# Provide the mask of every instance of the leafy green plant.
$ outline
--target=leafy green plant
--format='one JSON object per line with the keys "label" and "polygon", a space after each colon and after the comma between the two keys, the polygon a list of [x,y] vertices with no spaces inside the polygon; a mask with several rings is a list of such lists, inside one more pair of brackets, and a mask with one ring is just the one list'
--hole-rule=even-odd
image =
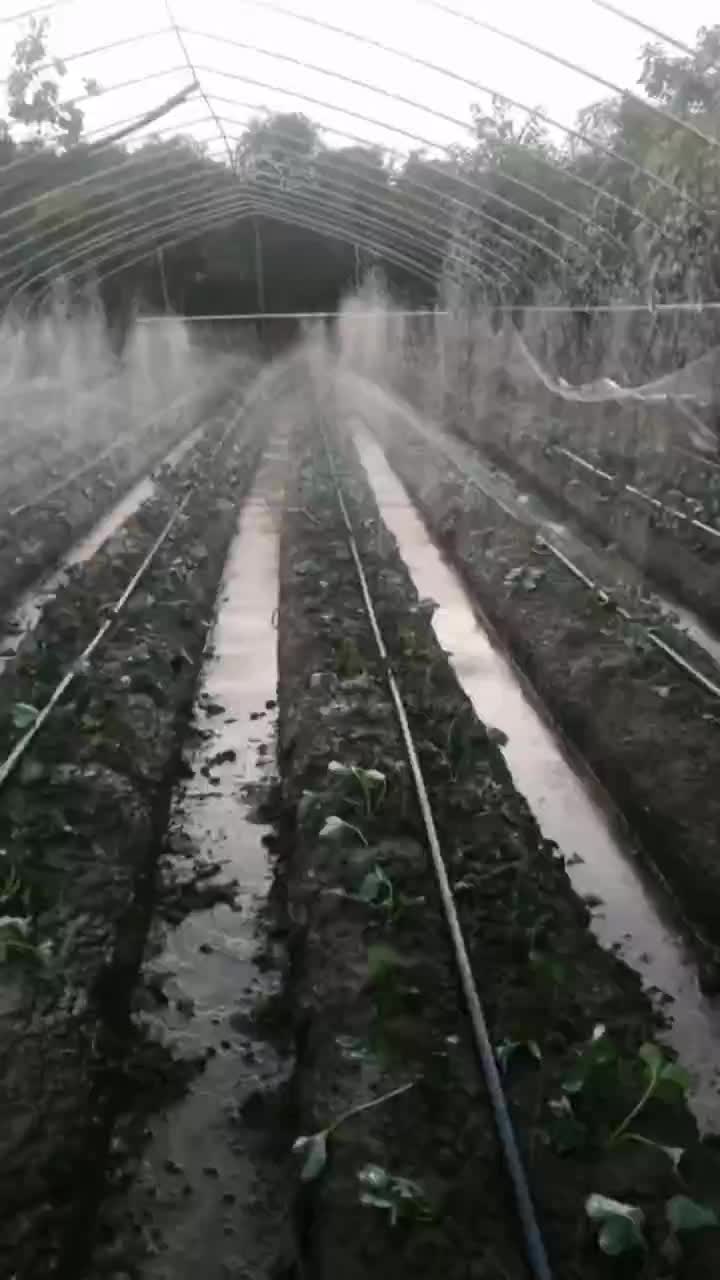
{"label": "leafy green plant", "polygon": [[402,967],[402,960],[398,952],[393,948],[383,943],[378,943],[370,946],[367,955],[368,977],[372,985],[376,987],[387,987],[395,984],[399,972]]}
{"label": "leafy green plant", "polygon": [[552,988],[563,986],[568,976],[567,966],[557,957],[549,953],[532,949],[530,953],[529,960],[531,968],[542,983]]}
{"label": "leafy green plant", "polygon": [[[636,1132],[631,1127],[654,1097],[672,1100],[684,1096],[689,1086],[689,1076],[682,1067],[666,1058],[659,1047],[653,1044],[643,1044],[635,1060],[621,1057],[602,1024],[595,1027],[589,1040],[581,1047],[570,1070],[562,1081],[562,1097],[549,1103],[553,1118],[549,1127],[549,1136],[560,1151],[573,1149],[589,1138],[591,1125],[599,1138],[597,1115],[606,1115],[614,1097],[620,1093],[626,1096],[628,1087],[637,1082],[639,1064],[643,1081],[642,1091],[636,1102],[619,1122],[610,1124],[602,1137],[603,1144],[608,1147],[631,1141],[651,1147],[665,1155],[677,1173],[685,1152],[683,1148],[663,1144]],[[572,1099],[583,1104],[583,1116],[578,1118]]]}
{"label": "leafy green plant", "polygon": [[588,1218],[598,1227],[598,1245],[602,1252],[610,1256],[618,1256],[634,1250],[647,1248],[644,1233],[645,1215],[639,1207],[612,1199],[594,1192],[587,1198],[585,1207]]}
{"label": "leafy green plant", "polygon": [[605,1025],[599,1024],[594,1028],[591,1036],[577,1056],[570,1071],[563,1080],[562,1087],[564,1093],[571,1096],[580,1094],[587,1090],[598,1074],[605,1074],[607,1068],[615,1069],[618,1061],[617,1049],[607,1036]]}
{"label": "leafy green plant", "polygon": [[24,731],[32,727],[39,713],[37,708],[27,703],[19,702],[14,705],[12,715],[12,721],[14,728],[20,731]]}
{"label": "leafy green plant", "polygon": [[411,1081],[377,1098],[372,1099],[347,1110],[325,1128],[310,1135],[304,1135],[297,1138],[292,1149],[294,1153],[302,1155],[304,1159],[300,1175],[301,1181],[308,1182],[316,1180],[323,1172],[327,1164],[330,1139],[339,1127],[358,1115],[380,1106],[410,1090],[417,1082]]}
{"label": "leafy green plant", "polygon": [[367,847],[367,839],[359,828],[336,815],[330,815],[326,819],[318,834],[319,839],[339,842],[350,835],[356,836]]}
{"label": "leafy green plant", "polygon": [[356,897],[360,902],[387,912],[388,916],[392,916],[396,908],[396,897],[393,883],[382,868],[376,864],[374,868],[366,874],[360,886]]}
{"label": "leafy green plant", "polygon": [[379,1209],[389,1213],[391,1227],[395,1227],[400,1219],[410,1219],[418,1221],[432,1221],[432,1212],[422,1187],[415,1181],[402,1176],[394,1175],[379,1165],[369,1164],[359,1171],[357,1175],[361,1187],[360,1203],[365,1206]]}
{"label": "leafy green plant", "polygon": [[387,791],[387,779],[384,773],[374,768],[366,769],[352,765],[344,765],[337,761],[332,761],[328,767],[328,773],[333,781],[349,782],[360,790],[361,800],[357,799],[344,788],[344,794],[347,801],[355,807],[359,807],[367,819],[372,818],[382,804]]}
{"label": "leafy green plant", "polygon": [[365,664],[357,644],[350,638],[345,636],[340,639],[336,647],[335,665],[337,674],[342,678],[351,678],[365,673]]}
{"label": "leafy green plant", "polygon": [[552,1099],[548,1103],[551,1117],[547,1130],[547,1134],[553,1147],[561,1155],[569,1154],[584,1147],[588,1139],[588,1130],[587,1125],[576,1117],[571,1101],[566,1095],[562,1095],[558,1098]]}
{"label": "leafy green plant", "polygon": [[[598,1193],[592,1193],[586,1200],[585,1209],[588,1217],[598,1228],[598,1247],[609,1256],[618,1256],[639,1249],[647,1249],[647,1243],[644,1232],[645,1215],[638,1206],[613,1200]],[[677,1195],[666,1201],[665,1214],[670,1233],[662,1248],[663,1255],[677,1258],[680,1249],[677,1237],[684,1233],[688,1234],[720,1227],[720,1219],[715,1210],[684,1195]]]}
{"label": "leafy green plant", "polygon": [[693,1233],[699,1230],[710,1229],[716,1229],[720,1227],[720,1218],[715,1210],[707,1206],[697,1202],[684,1195],[676,1195],[669,1200],[666,1205],[666,1216],[669,1226],[674,1233]]}
{"label": "leafy green plant", "polygon": [[686,1095],[690,1085],[690,1078],[686,1070],[678,1064],[665,1058],[659,1047],[651,1043],[646,1043],[640,1048],[638,1056],[644,1065],[646,1078],[645,1089],[635,1105],[613,1131],[609,1139],[611,1146],[623,1137],[630,1137],[629,1130],[631,1125],[654,1097],[662,1095]]}

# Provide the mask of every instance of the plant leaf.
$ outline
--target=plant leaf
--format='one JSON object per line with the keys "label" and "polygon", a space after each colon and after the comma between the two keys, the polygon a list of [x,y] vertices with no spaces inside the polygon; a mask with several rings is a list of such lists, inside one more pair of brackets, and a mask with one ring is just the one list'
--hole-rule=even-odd
{"label": "plant leaf", "polygon": [[691,1232],[702,1229],[720,1227],[720,1219],[715,1211],[710,1207],[697,1202],[684,1195],[677,1195],[668,1201],[666,1207],[666,1215],[671,1228],[676,1232]]}
{"label": "plant leaf", "polygon": [[318,1178],[325,1168],[327,1161],[327,1130],[322,1130],[312,1135],[299,1137],[293,1145],[293,1153],[305,1153],[305,1158],[300,1176],[302,1182],[311,1182]]}
{"label": "plant leaf", "polygon": [[19,702],[15,704],[12,715],[13,726],[19,730],[24,730],[30,728],[34,723],[38,715],[38,710],[30,704]]}
{"label": "plant leaf", "polygon": [[364,837],[358,828],[346,822],[335,814],[327,817],[321,829],[318,834],[320,839],[337,841],[350,834],[357,836],[364,844],[366,842]]}
{"label": "plant leaf", "polygon": [[638,1054],[639,1058],[644,1062],[653,1077],[658,1077],[666,1064],[664,1056],[662,1052],[658,1046],[652,1043],[645,1043],[641,1047]]}
{"label": "plant leaf", "polygon": [[645,1242],[641,1226],[631,1219],[624,1216],[615,1216],[607,1219],[601,1228],[598,1237],[598,1244],[601,1250],[608,1256],[617,1256],[635,1249],[645,1247]]}
{"label": "plant leaf", "polygon": [[663,1066],[660,1077],[663,1084],[669,1084],[677,1086],[683,1094],[687,1093],[691,1085],[691,1077],[687,1070],[677,1063],[673,1062],[668,1062]]}
{"label": "plant leaf", "polygon": [[598,1244],[601,1250],[609,1256],[617,1256],[633,1249],[646,1247],[643,1233],[644,1217],[643,1211],[639,1207],[614,1200],[594,1192],[586,1200],[586,1212],[591,1221],[600,1225]]}

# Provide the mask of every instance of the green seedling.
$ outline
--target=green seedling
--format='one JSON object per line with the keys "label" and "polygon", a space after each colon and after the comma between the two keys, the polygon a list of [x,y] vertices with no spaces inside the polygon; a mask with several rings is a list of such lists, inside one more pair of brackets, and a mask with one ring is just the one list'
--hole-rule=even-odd
{"label": "green seedling", "polygon": [[6,874],[5,878],[0,885],[0,905],[3,906],[8,903],[25,897],[25,892],[22,881],[17,871],[14,866],[10,866]]}
{"label": "green seedling", "polygon": [[352,834],[358,838],[367,847],[367,841],[363,833],[355,826],[332,814],[325,821],[318,834],[319,839],[338,842]]}
{"label": "green seedling", "polygon": [[676,1234],[685,1233],[693,1233],[700,1230],[711,1229],[716,1229],[720,1227],[720,1218],[714,1209],[695,1201],[684,1195],[676,1195],[669,1200],[666,1205],[666,1218],[671,1231]]}
{"label": "green seedling", "polygon": [[610,1138],[610,1146],[624,1137],[629,1137],[630,1126],[655,1096],[685,1096],[691,1084],[689,1075],[679,1064],[667,1059],[656,1045],[648,1043],[642,1046],[638,1055],[644,1066],[646,1079],[645,1089],[635,1105],[614,1130]]}
{"label": "green seedling", "polygon": [[608,1070],[614,1072],[618,1062],[617,1050],[607,1036],[605,1026],[599,1023],[594,1029],[589,1041],[584,1045],[571,1070],[562,1083],[562,1088],[565,1095],[573,1096],[589,1091],[590,1087],[598,1083],[598,1077],[607,1077]]}
{"label": "green seedling", "polygon": [[405,1177],[393,1175],[379,1165],[366,1165],[357,1175],[361,1187],[360,1203],[365,1206],[379,1209],[389,1213],[391,1227],[396,1225],[401,1218],[419,1221],[432,1221],[432,1213],[423,1189],[418,1183]]}
{"label": "green seedling", "polygon": [[598,1246],[607,1256],[615,1257],[639,1249],[646,1249],[644,1231],[645,1215],[639,1207],[611,1199],[594,1192],[586,1200],[585,1209],[590,1221],[598,1227]]}
{"label": "green seedling", "polygon": [[359,901],[369,906],[384,910],[391,917],[396,907],[396,897],[393,883],[381,867],[376,865],[364,878],[356,896]]}
{"label": "green seedling", "polygon": [[587,1126],[575,1116],[574,1110],[570,1100],[565,1094],[558,1098],[550,1100],[549,1107],[552,1118],[548,1126],[547,1135],[556,1151],[561,1155],[568,1154],[584,1147],[588,1139],[588,1133]]}
{"label": "green seedling", "polygon": [[355,642],[348,637],[342,637],[336,648],[336,672],[342,678],[351,678],[365,673],[365,664],[359,649]]}
{"label": "green seedling", "polygon": [[415,1085],[416,1081],[411,1081],[379,1097],[358,1105],[344,1112],[327,1127],[312,1134],[300,1136],[293,1145],[292,1152],[305,1156],[300,1175],[301,1181],[310,1182],[316,1180],[323,1172],[327,1164],[330,1139],[339,1127],[358,1115],[381,1105],[409,1091]]}
{"label": "green seedling", "polygon": [[384,800],[387,789],[386,775],[377,769],[365,769],[357,766],[345,765],[333,760],[328,767],[328,773],[333,781],[350,784],[360,791],[362,800],[358,800],[348,793],[345,787],[345,799],[355,807],[360,807],[367,819],[372,818],[377,812]]}
{"label": "green seedling", "polygon": [[509,571],[504,578],[504,582],[511,590],[520,589],[529,592],[535,591],[543,580],[546,573],[545,568],[527,566],[517,567]]}
{"label": "green seedling", "polygon": [[[557,1135],[561,1143],[572,1139],[576,1122],[574,1111],[569,1106],[571,1099],[582,1097],[587,1104],[604,1104],[626,1081],[635,1077],[636,1069],[632,1061],[620,1057],[604,1026],[598,1025],[576,1059],[571,1070],[561,1084],[565,1104],[550,1104],[555,1118],[551,1135],[554,1142]],[[653,1098],[674,1099],[686,1093],[690,1082],[687,1072],[677,1064],[667,1059],[656,1045],[644,1044],[637,1055],[644,1077],[644,1087],[637,1101],[620,1122],[613,1127],[605,1143],[610,1148],[622,1142],[631,1141],[654,1148],[667,1157],[676,1172],[685,1153],[683,1148],[663,1145],[634,1131],[631,1127]]]}
{"label": "green seedling", "polygon": [[522,1040],[518,1041],[506,1040],[495,1047],[495,1054],[499,1067],[503,1073],[507,1073],[510,1061],[520,1051],[531,1057],[538,1062],[542,1061],[542,1052],[536,1040]]}
{"label": "green seedling", "polygon": [[341,1035],[336,1037],[336,1043],[344,1058],[351,1062],[368,1063],[373,1061],[375,1057],[374,1051],[368,1043],[359,1037]]}
{"label": "green seedling", "polygon": [[399,971],[402,967],[402,959],[397,951],[383,943],[378,943],[369,947],[367,955],[368,977],[373,986],[380,988],[394,986],[397,981]]}
{"label": "green seedling", "polygon": [[[647,1247],[644,1231],[645,1219],[644,1213],[638,1206],[614,1200],[594,1192],[588,1197],[585,1207],[587,1216],[598,1228],[598,1246],[607,1256],[615,1257]],[[666,1201],[665,1216],[670,1231],[661,1251],[664,1256],[677,1258],[682,1253],[677,1236],[720,1227],[720,1219],[715,1210],[684,1195],[677,1195]]]}
{"label": "green seedling", "polygon": [[30,704],[19,702],[14,706],[12,714],[12,721],[14,728],[20,731],[28,730],[35,722],[39,713],[37,709]]}
{"label": "green seedling", "polygon": [[529,957],[530,965],[539,979],[545,984],[553,988],[563,986],[568,976],[567,966],[560,960],[548,953],[532,950]]}

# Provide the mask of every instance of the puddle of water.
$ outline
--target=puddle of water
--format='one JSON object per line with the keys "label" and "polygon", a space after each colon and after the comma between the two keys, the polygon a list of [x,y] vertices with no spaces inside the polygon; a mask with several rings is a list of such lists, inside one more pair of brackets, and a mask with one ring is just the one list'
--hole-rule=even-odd
{"label": "puddle of water", "polygon": [[[155,482],[151,476],[146,476],[130,489],[92,529],[65,554],[56,570],[22,596],[11,617],[8,634],[0,638],[0,675],[5,665],[17,652],[21,644],[37,625],[45,606],[65,584],[72,569],[89,561],[111,537],[155,492]],[[206,424],[201,424],[176,446],[156,467],[176,468],[206,429]]]}
{"label": "puddle of water", "polygon": [[483,461],[476,451],[463,441],[433,427],[400,400],[356,375],[345,373],[342,379],[345,407],[360,414],[372,410],[374,419],[392,430],[392,416],[399,415],[413,430],[426,437],[434,447],[440,448],[464,476],[472,480],[509,516],[531,526],[552,541],[594,581],[611,591],[616,584],[637,588],[650,597],[659,610],[702,649],[720,668],[720,638],[704,624],[694,612],[655,590],[649,593],[642,573],[620,556],[608,549],[600,556],[588,547],[571,524],[556,520],[541,497],[518,489],[513,479],[498,468]]}
{"label": "puddle of water", "polygon": [[589,785],[579,778],[560,742],[539,713],[510,664],[479,623],[471,600],[459,579],[432,542],[402,483],[391,469],[377,441],[364,427],[354,429],[355,442],[384,521],[397,540],[399,549],[421,597],[431,597],[439,605],[432,622],[440,644],[449,651],[458,679],[482,721],[508,735],[503,752],[518,789],[525,797],[544,835],[555,842],[569,861],[568,872],[577,893],[602,899],[602,909],[593,913],[592,930],[604,947],[613,948],[641,977],[652,996],[654,987],[672,997],[672,1026],[664,1035],[693,1076],[693,1109],[703,1130],[720,1131],[718,1096],[720,1081],[720,1006],[706,998],[699,989],[695,963],[679,931],[670,920],[654,886],[646,882]]}
{"label": "puddle of water", "polygon": [[171,1002],[162,1016],[162,1032],[176,1051],[209,1052],[206,1066],[186,1095],[153,1123],[153,1138],[146,1155],[153,1189],[152,1220],[163,1250],[142,1272],[146,1280],[224,1280],[228,1276],[266,1276],[268,1260],[276,1255],[287,1208],[284,1196],[276,1203],[262,1174],[249,1111],[261,1095],[278,1087],[288,1075],[288,1061],[252,1027],[251,1014],[258,1000],[276,993],[277,969],[268,967],[262,916],[272,879],[265,838],[270,830],[255,817],[256,798],[272,779],[277,685],[275,612],[278,601],[279,524],[287,464],[287,440],[278,438],[266,451],[252,491],[244,505],[225,569],[194,721],[202,737],[189,760],[194,775],[179,788],[173,808],[173,828],[187,838],[193,850],[222,865],[219,881],[237,881],[236,902],[193,911],[167,938],[164,952],[151,966],[167,978],[163,989]]}

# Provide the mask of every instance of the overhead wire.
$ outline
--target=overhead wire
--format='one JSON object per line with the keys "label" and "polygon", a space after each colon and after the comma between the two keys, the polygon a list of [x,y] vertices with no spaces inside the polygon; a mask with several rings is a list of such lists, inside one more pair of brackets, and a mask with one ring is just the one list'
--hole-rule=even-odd
{"label": "overhead wire", "polygon": [[182,30],[175,20],[171,0],[165,0],[165,8],[175,34],[192,75],[199,85],[200,90],[209,112],[214,118],[221,138],[225,146],[231,171],[234,166],[234,155],[222,123],[205,91],[199,83],[199,78]]}
{"label": "overhead wire", "polygon": [[0,16],[0,25],[10,24],[17,21],[21,21],[29,17],[35,17],[37,14],[49,12],[74,2],[74,0],[49,0],[48,3],[33,6],[24,10],[8,16]]}
{"label": "overhead wire", "polygon": [[663,31],[630,14],[619,6],[606,0],[590,0],[591,3],[652,36],[694,58],[694,52],[689,46]]}
{"label": "overhead wire", "polygon": [[[270,59],[287,63],[365,90],[375,95],[426,114],[437,120],[448,123],[476,137],[474,126],[466,121],[370,81],[347,75],[286,53],[255,44],[194,29],[185,29],[188,36],[221,42],[225,46],[235,47],[260,54]],[[502,169],[497,171],[487,171],[508,183],[534,195],[568,215],[594,227],[617,244],[624,247],[621,241],[597,219],[508,171]],[[523,207],[508,201],[490,188],[487,191],[487,198],[513,208]],[[580,242],[573,237],[567,236],[577,246]]]}
{"label": "overhead wire", "polygon": [[[420,230],[417,238],[422,240],[424,233],[437,239],[437,228],[443,225],[438,217],[437,197],[434,205],[428,200],[421,199],[420,203],[435,214],[434,218],[426,218],[415,209],[402,211],[399,207],[393,191],[377,177],[377,171],[370,166],[355,163],[344,172],[330,173],[330,185],[353,192],[358,190],[358,182],[366,199],[368,186],[371,190],[370,199],[374,208],[390,210],[389,226],[402,216],[408,225]],[[143,196],[143,216],[157,203],[164,203],[178,185],[180,197],[184,196],[186,186],[207,185],[209,176],[206,172],[188,173],[188,185],[182,179],[168,186],[168,177],[176,168],[193,170],[195,163],[190,158],[162,167],[163,178],[137,190],[126,190],[120,197],[92,210],[94,222],[101,224],[105,234],[116,234],[124,230],[123,215],[117,212],[118,206],[137,201],[139,194]],[[473,260],[495,266],[503,275],[505,267],[514,272],[521,271],[520,265],[498,253],[484,243],[477,244],[471,237],[454,234]],[[83,228],[73,236],[66,236],[51,243],[57,258],[58,249],[66,250],[75,242],[81,241],[84,248],[91,248],[95,241],[87,239],[89,230],[87,212],[82,212],[64,222],[64,228],[73,222],[80,222]],[[334,154],[325,152],[313,157],[311,161],[316,170],[332,167],[336,160]],[[0,251],[0,260],[40,239],[38,233],[10,249]],[[26,259],[23,266],[45,252],[47,248],[43,247]],[[210,121],[211,116],[187,123],[190,128]],[[288,146],[293,141],[292,134],[281,132],[280,136]],[[57,270],[66,267],[67,257],[57,259]],[[146,199],[155,192],[161,192],[160,202]],[[226,187],[226,181],[220,181],[217,192],[222,193]],[[451,236],[452,228],[448,220],[445,230]],[[217,177],[221,179],[224,175],[219,169]],[[35,276],[26,283],[30,288]],[[105,213],[109,210],[112,215],[108,220]],[[155,179],[158,175],[155,169],[151,176]]]}
{"label": "overhead wire", "polygon": [[[165,248],[189,240],[213,223],[226,224],[236,219],[238,210],[251,216],[255,213],[261,213],[280,221],[304,227],[321,235],[328,234],[347,243],[350,238],[379,257],[385,254],[387,261],[403,267],[434,285],[437,276],[421,263],[391,246],[372,238],[364,229],[355,228],[351,238],[348,225],[336,222],[328,215],[316,214],[311,218],[295,206],[291,211],[288,201],[276,192],[270,197],[262,193],[252,201],[238,189],[237,197],[229,199],[219,212],[216,204],[210,203],[205,214],[201,209],[195,210],[189,222],[186,216],[169,215],[169,219],[163,220],[162,243]],[[137,235],[137,243],[145,241],[154,247],[158,233],[158,225]],[[116,245],[94,258],[91,264],[95,270],[99,263],[117,256]],[[128,265],[127,261],[99,275],[104,278],[124,269]],[[138,256],[140,261],[147,256],[147,250]]]}
{"label": "overhead wire", "polygon": [[[405,231],[399,222],[392,224],[386,219],[379,219],[349,206],[338,194],[337,188],[332,186],[320,187],[320,193],[327,191],[336,203],[331,211],[335,217],[345,215],[343,227],[349,240],[358,227],[368,228],[374,233],[376,229],[385,234],[389,232],[411,247],[430,253],[436,263],[442,259],[443,241],[438,237],[434,243],[424,236]],[[239,192],[216,197],[204,191],[199,201],[191,197],[187,200],[178,201],[171,214],[167,214],[165,201],[160,201],[165,211],[156,218],[143,218],[138,224],[125,229],[125,235],[131,235],[136,231],[153,231],[165,224],[169,218],[173,226],[179,215],[187,217],[204,211],[208,204],[217,209],[233,205],[237,200]],[[102,236],[83,245],[79,253],[71,255],[59,264],[65,274],[74,259],[78,259],[78,271],[85,270],[90,253],[107,242],[113,246],[113,252],[117,253],[120,243],[117,232],[109,229]],[[300,207],[308,212],[322,206],[317,197],[283,193],[289,207]],[[43,278],[44,273],[40,273],[23,283],[22,293]],[[276,195],[273,191],[260,186],[260,193],[263,198]],[[386,238],[376,242],[384,249],[393,247]],[[489,269],[492,265],[480,257],[479,261]],[[501,269],[494,266],[495,274],[501,275]],[[243,199],[249,194],[243,191]]]}
{"label": "overhead wire", "polygon": [[580,75],[617,94],[650,112],[665,122],[689,133],[713,148],[720,148],[720,140],[667,109],[575,62],[522,37],[501,28],[487,20],[455,8],[442,0],[416,0],[421,4],[447,14],[461,21],[485,31]]}
{"label": "overhead wire", "polygon": [[[295,100],[332,110],[405,137],[414,142],[444,152],[453,159],[454,153],[451,146],[445,146],[412,131],[348,108],[338,106],[325,100],[270,82],[228,71],[210,68],[201,65],[198,70],[211,73],[285,95]],[[515,238],[532,246],[551,258],[561,267],[566,268],[567,260],[554,250],[529,234],[503,222],[483,209],[474,209],[475,215],[481,220],[497,225]],[[446,178],[451,177],[453,182],[459,186],[484,195],[485,188],[463,175],[454,172],[450,175],[445,173]],[[513,202],[507,201],[503,202],[516,208],[534,222],[542,221],[521,206],[513,206]],[[549,227],[555,235],[556,228]],[[587,252],[586,247],[581,245],[582,250]]]}
{"label": "overhead wire", "polygon": [[[359,33],[290,8],[276,0],[237,0],[238,4],[275,13],[328,32],[337,34],[362,45],[382,51],[410,64],[430,71],[453,82],[483,93],[509,106],[522,111],[568,137],[579,142],[608,159],[627,167],[675,197],[698,208],[704,206],[663,177],[584,131],[566,124],[549,115],[538,106],[532,106],[476,79],[471,78],[451,68],[381,41],[375,37]],[[548,158],[544,161],[550,167],[564,174],[566,170]],[[596,184],[592,184],[597,192],[612,200],[612,195]]]}

